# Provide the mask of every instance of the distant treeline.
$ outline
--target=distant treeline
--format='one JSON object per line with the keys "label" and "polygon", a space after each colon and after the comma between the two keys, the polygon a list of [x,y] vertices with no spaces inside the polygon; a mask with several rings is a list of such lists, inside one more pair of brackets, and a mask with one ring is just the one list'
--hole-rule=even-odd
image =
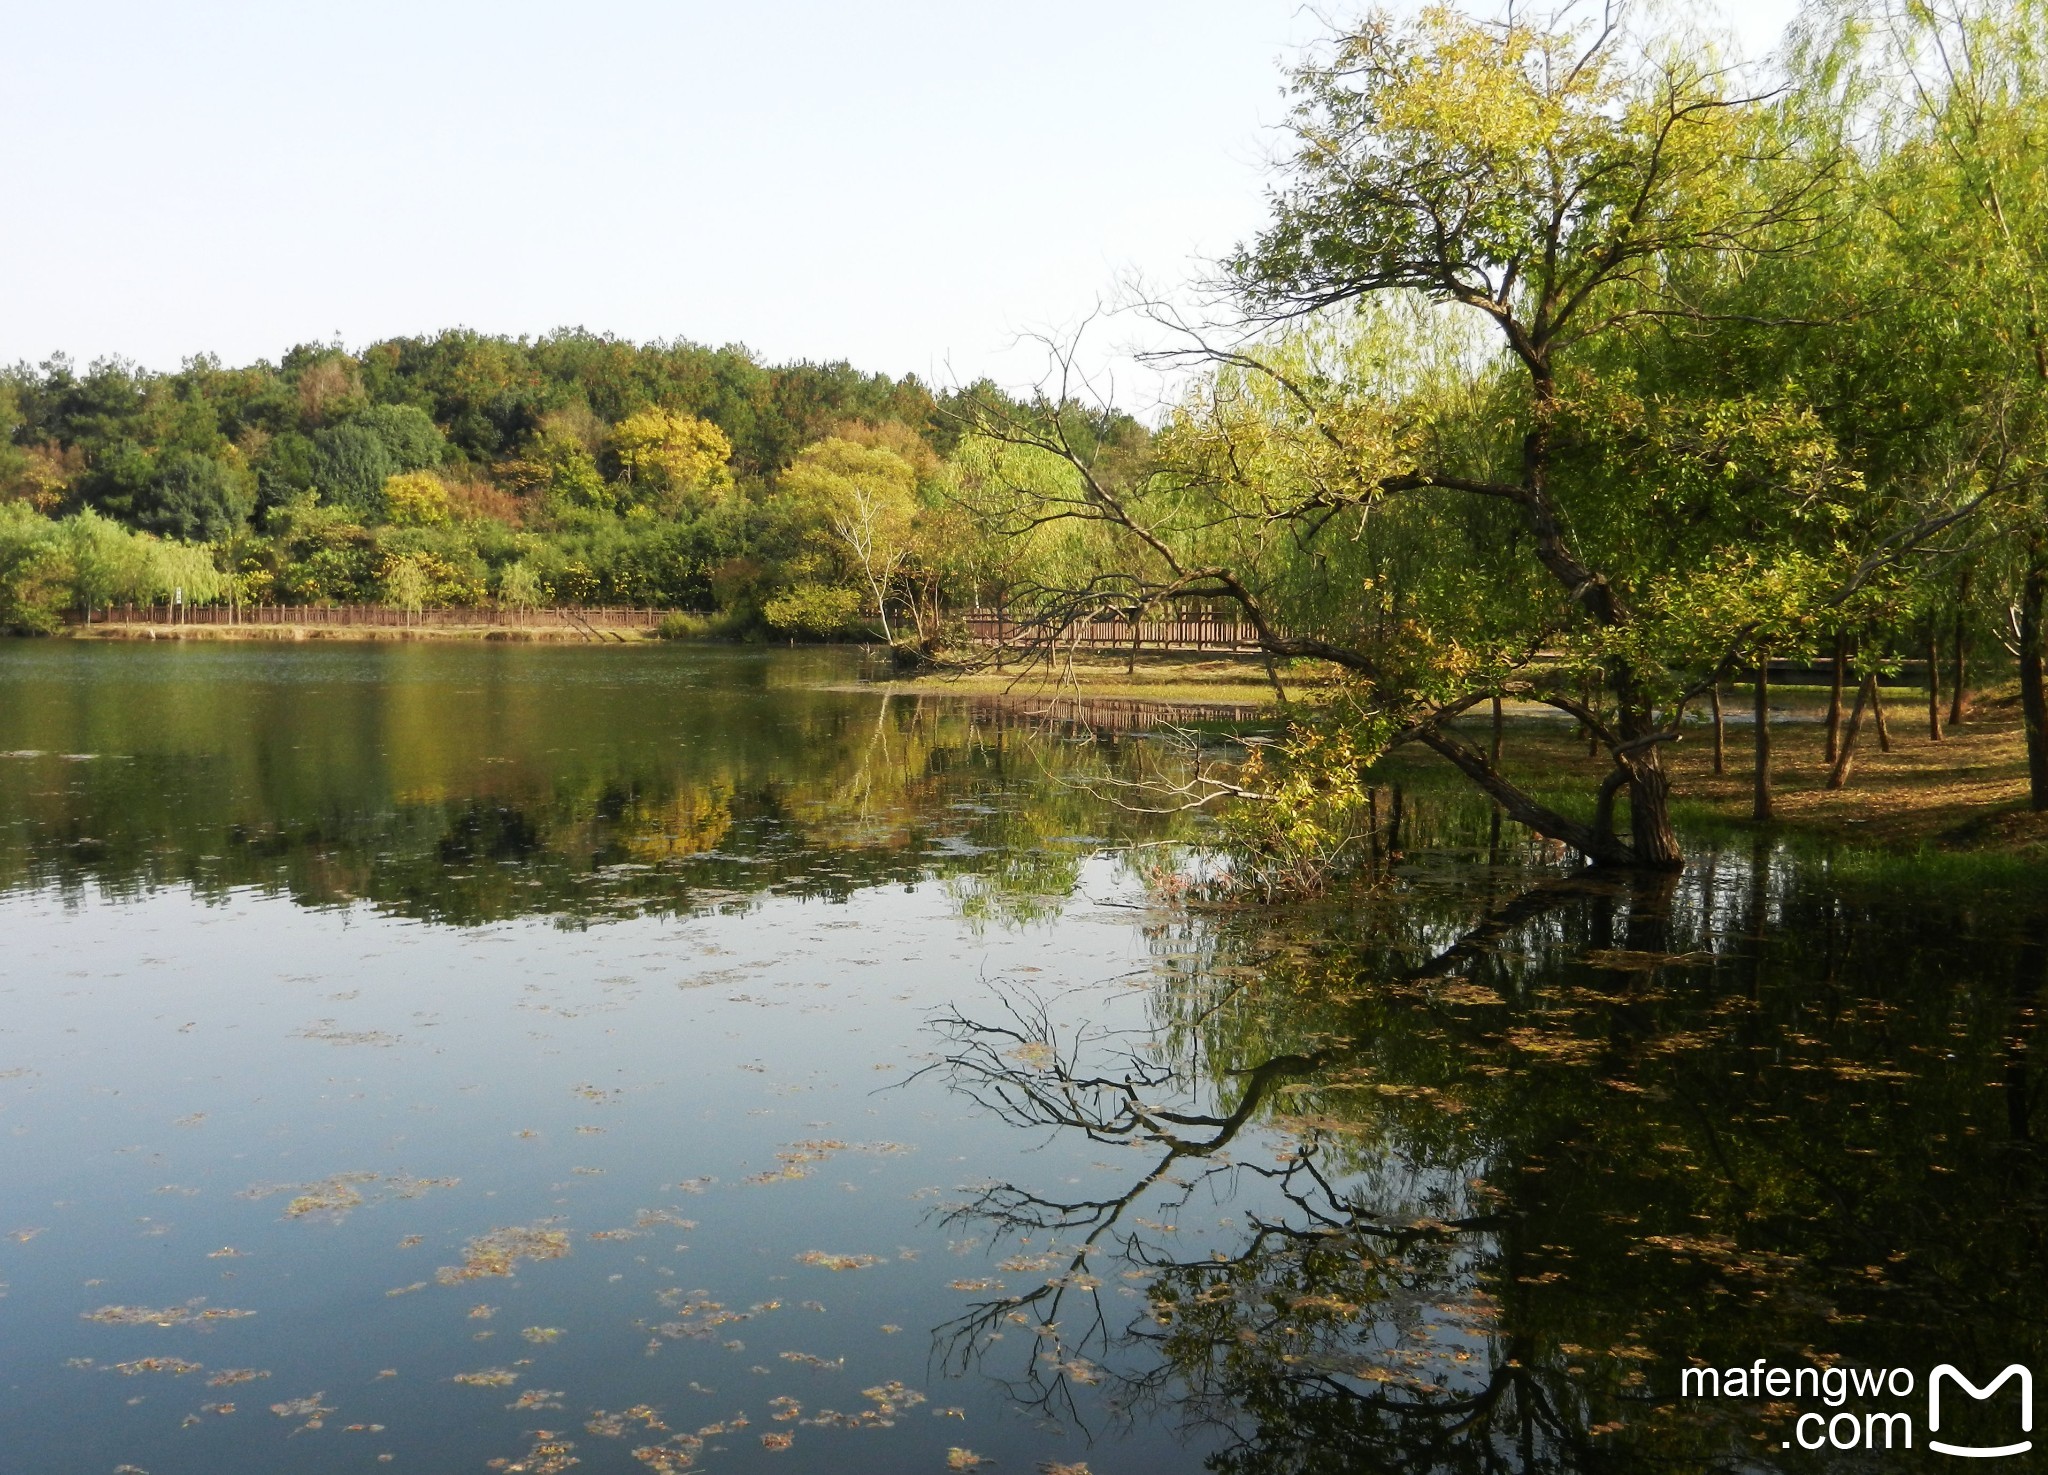
{"label": "distant treeline", "polygon": [[241,368],[202,356],[167,374],[108,359],[81,369],[63,357],[0,371],[0,626],[46,630],[69,608],[166,597],[176,588],[191,602],[620,603],[723,610],[732,622],[819,633],[923,620],[973,570],[978,542],[944,491],[959,443],[958,399],[997,394],[988,386],[937,394],[916,378],[864,373],[843,362],[766,365],[744,348],[631,342],[574,329],[528,341],[463,331],[377,342],[357,351],[313,343]]}

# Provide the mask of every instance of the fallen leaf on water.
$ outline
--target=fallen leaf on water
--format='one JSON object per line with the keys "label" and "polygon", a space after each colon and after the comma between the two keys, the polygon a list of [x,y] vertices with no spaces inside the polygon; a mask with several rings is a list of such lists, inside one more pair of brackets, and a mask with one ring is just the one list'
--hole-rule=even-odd
{"label": "fallen leaf on water", "polygon": [[157,1309],[112,1305],[82,1315],[82,1319],[106,1325],[154,1325],[162,1327],[173,1327],[196,1321],[205,1322],[243,1318],[254,1315],[253,1311],[225,1308],[205,1308],[201,1299],[183,1306]]}
{"label": "fallen leaf on water", "polygon": [[[459,1178],[420,1179],[401,1174],[388,1176],[372,1171],[352,1171],[307,1184],[257,1184],[237,1196],[257,1201],[284,1193],[292,1194],[283,1216],[294,1220],[320,1214],[338,1222],[353,1210],[371,1202],[416,1198],[429,1191],[457,1186]],[[371,1192],[372,1184],[381,1184],[382,1188]]]}
{"label": "fallen leaf on water", "polygon": [[640,1421],[648,1431],[667,1433],[668,1429],[661,1419],[657,1410],[643,1404],[615,1413],[597,1409],[584,1426],[587,1432],[602,1437],[624,1437],[628,1430],[629,1421]]}
{"label": "fallen leaf on water", "polygon": [[489,1368],[477,1371],[457,1374],[451,1379],[458,1384],[479,1387],[506,1387],[516,1383],[518,1375],[506,1368]]}
{"label": "fallen leaf on water", "polygon": [[947,1456],[947,1468],[954,1470],[967,1470],[977,1468],[987,1462],[986,1458],[962,1447],[950,1447]]}
{"label": "fallen leaf on water", "polygon": [[567,1257],[571,1252],[570,1238],[566,1232],[538,1227],[515,1226],[499,1229],[470,1241],[465,1249],[463,1265],[438,1269],[435,1277],[443,1284],[454,1284],[479,1278],[511,1276],[520,1260],[552,1260]]}
{"label": "fallen leaf on water", "polygon": [[305,1418],[316,1421],[335,1410],[331,1407],[323,1406],[320,1402],[324,1392],[317,1392],[304,1398],[279,1402],[270,1406],[271,1412],[281,1418]]}
{"label": "fallen leaf on water", "polygon": [[398,1044],[401,1037],[382,1031],[350,1031],[339,1028],[333,1019],[323,1019],[294,1032],[294,1037],[328,1043],[337,1046],[365,1046],[385,1048]]}
{"label": "fallen leaf on water", "polygon": [[795,1257],[800,1263],[826,1268],[835,1272],[868,1268],[883,1262],[880,1257],[866,1254],[838,1254],[814,1250],[805,1252]]}
{"label": "fallen leaf on water", "polygon": [[758,1437],[763,1447],[772,1451],[780,1451],[789,1449],[793,1442],[793,1436],[786,1433],[765,1433]]}
{"label": "fallen leaf on water", "polygon": [[911,1408],[927,1402],[925,1395],[908,1387],[899,1381],[893,1381],[863,1390],[863,1396],[878,1404],[878,1411],[886,1417],[892,1416],[901,1409]]}
{"label": "fallen leaf on water", "polygon": [[582,1461],[570,1453],[574,1444],[561,1439],[551,1431],[534,1430],[536,1442],[528,1453],[516,1461],[499,1458],[488,1461],[486,1467],[510,1475],[559,1475]]}

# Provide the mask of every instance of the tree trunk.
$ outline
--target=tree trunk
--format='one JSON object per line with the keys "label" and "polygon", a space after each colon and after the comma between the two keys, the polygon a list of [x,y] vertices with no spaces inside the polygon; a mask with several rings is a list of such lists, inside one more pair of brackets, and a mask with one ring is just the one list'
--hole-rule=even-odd
{"label": "tree trunk", "polygon": [[[1630,864],[1642,869],[1677,871],[1683,867],[1683,857],[1669,816],[1670,774],[1661,762],[1662,737],[1667,735],[1656,719],[1655,705],[1639,686],[1632,668],[1619,660],[1607,671],[1607,684],[1614,697],[1614,732],[1619,741],[1614,754],[1619,777],[1626,786],[1630,804]],[[1605,831],[1616,776],[1611,775],[1603,789],[1597,826]]]}
{"label": "tree trunk", "polygon": [[1830,696],[1826,719],[1825,754],[1824,761],[1831,766],[1836,763],[1839,755],[1847,645],[1846,636],[1839,633],[1834,636]]}
{"label": "tree trunk", "polygon": [[1968,707],[1966,681],[1966,628],[1967,606],[1971,582],[1971,571],[1965,570],[1959,578],[1952,652],[1949,722],[1951,729],[1966,721]]}
{"label": "tree trunk", "polygon": [[1712,772],[1717,776],[1724,775],[1725,729],[1721,695],[1718,676],[1710,692],[1713,729]]}
{"label": "tree trunk", "polygon": [[1505,815],[1540,835],[1563,843],[1598,865],[1634,866],[1638,861],[1628,846],[1599,827],[1565,816],[1535,800],[1499,776],[1480,751],[1436,727],[1424,725],[1416,731],[1415,738],[1454,765],[1500,805]]}
{"label": "tree trunk", "polygon": [[1881,753],[1889,753],[1891,749],[1890,733],[1881,697],[1881,690],[1874,672],[1868,679],[1871,708]]}
{"label": "tree trunk", "polygon": [[1927,711],[1930,741],[1939,743],[1943,740],[1940,703],[1939,643],[1936,629],[1930,621],[1926,643],[1928,696],[1927,701]]}
{"label": "tree trunk", "polygon": [[1768,699],[1768,669],[1770,653],[1766,650],[1758,652],[1754,689],[1754,763],[1753,822],[1769,822],[1772,818],[1771,751]]}
{"label": "tree trunk", "polygon": [[1859,687],[1856,701],[1841,743],[1839,754],[1831,770],[1826,786],[1831,791],[1843,789],[1849,774],[1866,704],[1866,699],[1875,691],[1875,676],[1865,676]]}
{"label": "tree trunk", "polygon": [[1275,659],[1271,652],[1262,650],[1264,665],[1277,700],[1283,704],[1287,702],[1287,696],[1278,673]]}
{"label": "tree trunk", "polygon": [[2038,532],[2029,539],[2027,566],[2022,592],[2019,629],[2019,674],[2028,766],[2031,808],[2037,812],[2048,810],[2048,689],[2044,689],[2042,626],[2044,596],[2048,596],[2048,546]]}
{"label": "tree trunk", "polygon": [[1669,815],[1670,780],[1668,771],[1662,766],[1657,747],[1651,747],[1627,762],[1630,802],[1631,844],[1635,865],[1660,870],[1681,870],[1683,858]]}
{"label": "tree trunk", "polygon": [[[1503,746],[1503,699],[1497,694],[1491,698],[1491,715],[1492,721],[1489,765],[1497,774],[1500,768]],[[1488,865],[1498,865],[1503,810],[1497,799],[1492,808],[1489,826]]]}

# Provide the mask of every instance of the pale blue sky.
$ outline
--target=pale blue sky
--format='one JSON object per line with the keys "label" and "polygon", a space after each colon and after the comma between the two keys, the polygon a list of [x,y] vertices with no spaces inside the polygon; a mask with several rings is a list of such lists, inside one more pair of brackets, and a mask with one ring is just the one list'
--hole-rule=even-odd
{"label": "pale blue sky", "polygon": [[[645,0],[236,3],[232,0],[69,0],[11,8],[0,58],[0,134],[6,141],[9,222],[0,233],[0,360],[118,353],[161,368],[203,349],[237,363],[338,334],[349,344],[455,325],[529,335],[573,324],[629,336],[744,342],[772,359],[845,357],[864,367],[944,379],[1029,374],[1012,342],[1017,332],[1073,321],[1124,272],[1174,282],[1257,226],[1264,160],[1276,145],[1281,60],[1320,26],[1297,0],[1049,0],[999,6],[951,0],[754,4]],[[1768,47],[1793,10],[1785,0],[1734,0],[1729,13],[1750,49]]]}

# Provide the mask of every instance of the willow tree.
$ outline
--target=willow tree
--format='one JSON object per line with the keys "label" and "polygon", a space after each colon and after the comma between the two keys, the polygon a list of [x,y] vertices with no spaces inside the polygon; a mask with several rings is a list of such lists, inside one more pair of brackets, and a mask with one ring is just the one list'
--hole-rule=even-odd
{"label": "willow tree", "polygon": [[[1405,22],[1374,14],[1295,71],[1294,151],[1272,196],[1270,224],[1229,263],[1228,286],[1254,326],[1327,325],[1359,313],[1380,327],[1361,364],[1304,360],[1285,332],[1200,350],[1211,360],[1207,404],[1183,407],[1178,444],[1196,452],[1140,484],[1115,485],[1076,461],[1077,491],[1061,513],[1115,523],[1137,553],[1126,572],[1149,600],[1202,594],[1235,602],[1272,656],[1324,658],[1351,672],[1371,729],[1365,756],[1395,741],[1421,741],[1451,761],[1520,820],[1605,864],[1679,866],[1661,746],[1677,737],[1685,703],[1711,687],[1672,678],[1682,664],[1721,675],[1767,621],[1738,615],[1827,582],[1799,560],[1760,561],[1739,547],[1693,547],[1676,571],[1667,527],[1673,485],[1724,482],[1795,508],[1823,509],[1854,488],[1809,416],[1769,401],[1672,407],[1627,378],[1627,345],[1667,324],[1708,322],[1696,294],[1760,256],[1808,248],[1832,164],[1790,138],[1774,99],[1746,94],[1706,50],[1631,33],[1614,9],[1597,25],[1515,13],[1491,23],[1436,6]],[[1581,721],[1612,758],[1590,823],[1538,802],[1453,732],[1450,720],[1505,685],[1512,669],[1522,690]],[[1405,573],[1390,585],[1323,589],[1318,615],[1306,618],[1273,570],[1346,518],[1352,528],[1408,527]],[[1298,465],[1277,480],[1245,457],[1244,428],[1253,422]],[[1058,424],[994,416],[982,428],[994,437],[1059,446]],[[1425,640],[1392,602],[1437,590]],[[1217,546],[1224,525],[1243,528],[1268,562]],[[1409,309],[1418,315],[1407,344],[1383,325]],[[1614,833],[1614,805],[1628,797],[1628,835]],[[1568,656],[1544,675],[1534,663],[1545,648]],[[1588,701],[1579,676],[1597,672],[1602,698]]]}

